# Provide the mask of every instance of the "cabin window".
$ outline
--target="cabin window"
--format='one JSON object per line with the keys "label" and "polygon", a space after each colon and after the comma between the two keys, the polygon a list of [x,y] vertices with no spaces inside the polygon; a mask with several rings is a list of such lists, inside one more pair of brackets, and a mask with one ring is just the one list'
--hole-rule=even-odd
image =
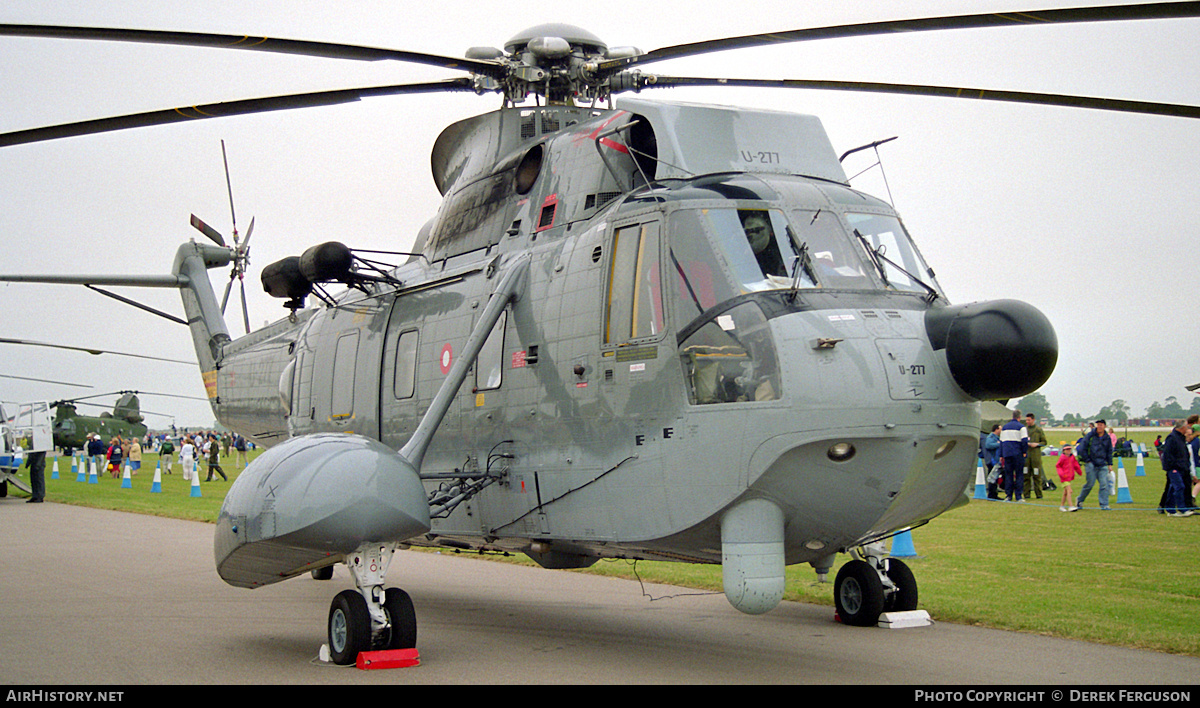
{"label": "cabin window", "polygon": [[747,302],[717,314],[709,321],[698,328],[681,344],[679,351],[691,404],[699,405],[741,402],[758,402],[776,400],[781,396],[781,384],[776,356],[768,322],[758,304]]}
{"label": "cabin window", "polygon": [[418,330],[410,330],[400,333],[397,343],[394,373],[393,390],[395,399],[402,399],[411,398],[415,391],[415,377],[418,346]]}
{"label": "cabin window", "polygon": [[614,231],[606,309],[604,343],[618,344],[637,339],[657,336],[663,331],[664,321],[661,295],[659,231],[658,221],[618,228]]}
{"label": "cabin window", "polygon": [[476,361],[476,390],[489,390],[498,389],[502,383],[504,334],[508,311],[504,311],[500,316],[480,351]]}
{"label": "cabin window", "polygon": [[353,414],[355,377],[359,335],[358,330],[341,335],[336,344],[333,371],[331,407],[331,419],[350,418]]}

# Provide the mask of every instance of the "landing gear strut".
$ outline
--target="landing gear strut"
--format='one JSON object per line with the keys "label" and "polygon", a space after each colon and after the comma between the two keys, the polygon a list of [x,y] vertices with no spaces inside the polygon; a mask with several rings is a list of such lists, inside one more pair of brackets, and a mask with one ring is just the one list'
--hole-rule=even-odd
{"label": "landing gear strut", "polygon": [[842,566],[837,575],[834,587],[835,603],[838,615],[843,623],[855,626],[872,626],[877,624],[881,613],[916,610],[918,598],[917,583],[911,570],[901,561],[887,556],[881,543],[875,543],[852,551],[853,559]]}
{"label": "landing gear strut", "polygon": [[331,661],[336,664],[347,665],[355,663],[359,653],[364,651],[415,648],[417,633],[415,611],[411,600],[407,593],[397,588],[383,589],[383,582],[395,548],[395,544],[370,544],[361,547],[346,557],[346,562],[355,578],[357,590],[343,590],[332,600],[328,620],[328,643]]}

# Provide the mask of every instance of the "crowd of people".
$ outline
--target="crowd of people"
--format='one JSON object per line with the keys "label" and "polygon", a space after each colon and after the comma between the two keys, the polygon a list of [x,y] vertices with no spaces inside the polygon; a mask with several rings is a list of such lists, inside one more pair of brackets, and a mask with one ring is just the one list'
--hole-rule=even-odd
{"label": "crowd of people", "polygon": [[[1019,503],[1028,500],[1032,494],[1041,500],[1044,491],[1057,489],[1057,484],[1045,478],[1042,468],[1042,452],[1047,443],[1045,434],[1033,414],[1027,414],[1022,425],[1020,412],[1014,412],[1011,420],[1003,425],[995,424],[990,433],[981,433],[979,454],[986,471],[986,491],[988,499],[999,500],[1002,491],[1006,501]],[[1110,510],[1110,500],[1115,491],[1115,479],[1111,470],[1114,451],[1120,452],[1128,442],[1118,438],[1108,427],[1105,420],[1096,420],[1073,445],[1063,445],[1054,469],[1062,488],[1060,511],[1073,512],[1081,510],[1093,488],[1098,487],[1098,502],[1100,510]],[[1161,435],[1154,443],[1167,478],[1158,512],[1175,518],[1196,515],[1195,497],[1200,491],[1200,415],[1192,415],[1185,421],[1178,421],[1165,439]],[[1073,496],[1072,484],[1077,478],[1084,481],[1077,498]]]}
{"label": "crowd of people", "polygon": [[183,479],[189,480],[202,459],[207,465],[207,481],[214,481],[214,473],[227,482],[228,478],[221,464],[221,457],[229,458],[232,450],[235,456],[235,469],[240,469],[248,464],[247,453],[254,445],[238,434],[203,431],[195,433],[184,433],[175,437],[163,434],[155,435],[148,434],[144,439],[114,437],[106,443],[97,433],[90,433],[84,450],[98,471],[102,470],[114,478],[122,476],[124,466],[129,466],[131,476],[139,473],[144,449],[159,455],[163,474],[172,474],[176,463],[181,466]]}

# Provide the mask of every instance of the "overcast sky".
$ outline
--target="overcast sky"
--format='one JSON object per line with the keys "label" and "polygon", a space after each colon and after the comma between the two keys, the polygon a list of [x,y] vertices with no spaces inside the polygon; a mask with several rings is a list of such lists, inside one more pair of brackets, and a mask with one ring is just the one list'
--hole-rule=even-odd
{"label": "overcast sky", "polygon": [[[1200,121],[962,100],[783,90],[679,89],[652,93],[653,98],[762,107],[818,115],[839,152],[882,138],[900,138],[880,149],[891,198],[953,303],[1017,297],[1043,310],[1055,325],[1061,345],[1058,369],[1042,389],[1055,414],[1089,414],[1120,398],[1137,414],[1173,395],[1190,405],[1185,385],[1200,382],[1194,213],[1200,201]],[[406,250],[440,201],[429,172],[429,150],[443,126],[499,106],[496,95],[450,94],[373,99],[343,106],[194,122],[0,149],[0,272],[167,273],[178,243],[198,235],[187,223],[192,212],[228,235],[231,221],[219,142],[226,140],[240,232],[256,217],[247,292],[253,327],[286,315],[280,303],[262,292],[257,273],[267,264],[329,239],[368,249]],[[551,21],[580,25],[612,46],[634,45],[644,50],[724,36],[887,19],[1076,6],[1054,0],[881,2],[647,2],[632,8],[561,2],[227,1],[10,0],[0,5],[0,23],[86,25],[258,35],[341,42],[461,56],[470,46],[498,46],[527,27]],[[647,65],[645,71],[676,75],[888,81],[1076,94],[1200,105],[1200,20],[954,31],[827,41],[724,53]],[[212,49],[0,37],[0,132],[147,110],[296,92],[448,78],[453,72],[399,63],[365,63]],[[195,359],[186,329],[75,286],[0,285],[1,336]],[[176,364],[0,345],[0,373],[88,384],[92,389],[0,379],[0,400],[56,398],[127,389],[205,396],[198,369]],[[206,402],[144,396],[143,408],[184,425],[209,425],[213,418]],[[183,310],[175,291],[122,291],[175,314]],[[854,186],[888,199],[878,168],[855,180]],[[850,175],[870,165],[875,155],[864,152],[846,164]],[[227,315],[233,333],[243,331],[235,299]],[[211,271],[219,297],[228,271]]]}

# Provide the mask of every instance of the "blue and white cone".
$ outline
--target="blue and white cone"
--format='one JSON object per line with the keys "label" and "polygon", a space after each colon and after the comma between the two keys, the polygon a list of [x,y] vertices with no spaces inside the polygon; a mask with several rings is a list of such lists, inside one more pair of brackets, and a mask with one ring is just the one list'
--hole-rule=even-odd
{"label": "blue and white cone", "polygon": [[1117,489],[1117,503],[1133,503],[1125,471],[1123,466],[1119,466],[1117,476],[1118,476]]}
{"label": "blue and white cone", "polygon": [[986,478],[982,459],[980,459],[977,465],[977,471],[975,484],[974,499],[987,500],[986,483]]}
{"label": "blue and white cone", "polygon": [[154,493],[162,493],[161,476],[161,463],[156,468],[150,492]]}
{"label": "blue and white cone", "polygon": [[58,459],[59,458],[55,457],[53,463],[52,469],[51,478],[52,479],[56,480],[60,478],[58,463]]}
{"label": "blue and white cone", "polygon": [[192,482],[190,494],[191,497],[202,497],[200,483],[198,474],[198,470],[193,469]]}
{"label": "blue and white cone", "polygon": [[72,458],[72,472],[76,474],[76,482],[86,482],[86,474],[84,469],[80,466],[78,457],[74,456]]}
{"label": "blue and white cone", "polygon": [[905,558],[917,557],[910,531],[905,531],[894,536],[890,553],[890,557]]}
{"label": "blue and white cone", "polygon": [[126,489],[132,489],[131,475],[130,467],[126,464],[123,470],[121,488]]}
{"label": "blue and white cone", "polygon": [[1136,458],[1136,467],[1135,476],[1139,477],[1146,476],[1144,461],[1143,452],[1139,451]]}
{"label": "blue and white cone", "polygon": [[88,484],[98,484],[98,475],[94,458],[89,458],[89,463]]}

